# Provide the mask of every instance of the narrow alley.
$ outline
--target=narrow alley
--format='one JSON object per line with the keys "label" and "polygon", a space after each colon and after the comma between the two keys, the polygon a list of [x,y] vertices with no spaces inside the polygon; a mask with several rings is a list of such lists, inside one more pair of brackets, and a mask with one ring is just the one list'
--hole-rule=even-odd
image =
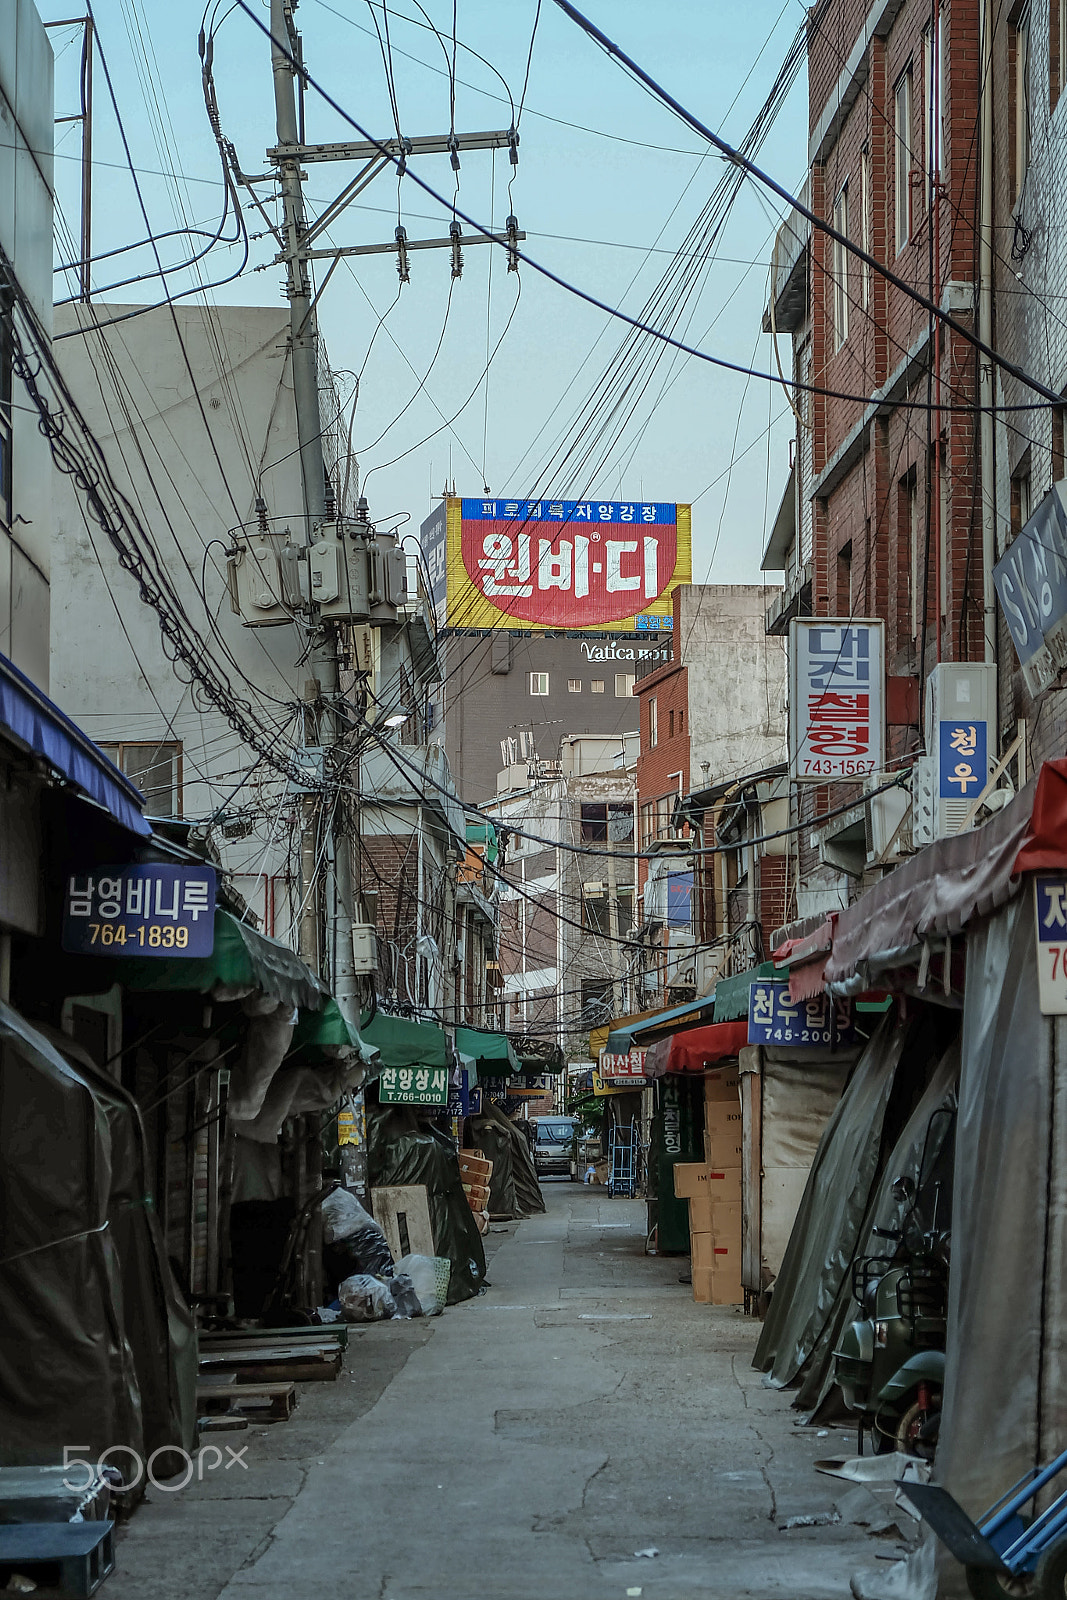
{"label": "narrow alley", "polygon": [[492,1231],[488,1293],[435,1319],[353,1326],[341,1380],[303,1386],[292,1423],[250,1432],[246,1470],[215,1471],[174,1495],[152,1490],[120,1543],[108,1600],[317,1599],[329,1591],[365,1600],[469,1600],[473,1594],[570,1600],[613,1596],[824,1599],[849,1595],[849,1572],[901,1549],[894,1527],[875,1539],[836,1509],[855,1490],[812,1469],[817,1457],[850,1454],[850,1436],[801,1427],[785,1395],[765,1387],[750,1362],[760,1324],[737,1310],[696,1304],[678,1279],[686,1258],[644,1256],[644,1206],[567,1182],[545,1183],[547,1214]]}

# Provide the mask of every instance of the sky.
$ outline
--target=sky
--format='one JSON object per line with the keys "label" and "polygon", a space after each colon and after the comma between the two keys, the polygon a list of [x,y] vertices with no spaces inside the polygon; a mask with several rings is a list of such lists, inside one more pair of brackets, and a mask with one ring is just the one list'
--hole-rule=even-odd
{"label": "sky", "polygon": [[[394,252],[343,259],[321,295],[320,324],[333,369],[360,377],[352,440],[373,517],[414,530],[448,482],[459,492],[693,502],[694,581],[767,582],[758,565],[786,481],[791,421],[782,389],[667,350],[595,478],[580,465],[592,432],[586,403],[627,331],[625,325],[526,267],[509,273],[503,250],[467,244],[462,277],[453,284],[448,250],[411,252],[411,281],[400,288]],[[542,0],[530,54],[537,0],[456,0],[456,132],[507,129],[522,100],[518,168],[511,169],[506,151],[462,153],[457,205],[480,223],[500,228],[510,210],[527,234],[523,251],[567,282],[637,316],[722,175],[722,159],[603,53],[551,0]],[[222,197],[218,156],[202,100],[197,11],[156,0],[97,0],[96,25],[152,230],[217,229]],[[763,102],[805,13],[799,0],[670,0],[587,0],[586,14],[698,117],[730,141],[740,140]],[[364,129],[381,137],[449,132],[453,4],[442,0],[406,0],[303,0],[296,14],[308,72]],[[705,267],[688,264],[680,335],[709,355],[773,372],[771,340],[759,331],[779,202],[746,182]],[[227,1],[214,12],[214,74],[223,127],[247,173],[266,172],[265,149],[276,141],[269,43],[247,14]],[[399,220],[411,239],[447,236],[456,177],[446,156],[412,157],[411,166],[448,204],[386,171],[327,231],[332,245],[391,243]],[[97,256],[144,239],[146,230],[100,63],[95,82],[93,248]],[[794,193],[805,176],[806,99],[801,76],[758,159]],[[284,304],[283,279],[270,237],[254,239],[245,273],[211,292],[216,303]],[[159,280],[110,287],[154,268],[152,252],[144,248],[96,260],[92,278],[100,300],[154,301]],[[79,124],[57,125],[59,232],[77,237],[79,222]],[[78,29],[55,29],[57,119],[77,110]],[[309,87],[305,107],[308,142],[360,137]],[[307,209],[321,212],[356,169],[339,164],[308,164]],[[241,248],[218,243],[199,266],[207,283],[239,267]],[[159,245],[165,266],[189,259],[189,233],[179,232]],[[45,21],[70,14],[60,0],[37,0]],[[194,281],[179,269],[167,277],[172,293]],[[248,210],[249,232],[263,234],[263,220]],[[267,0],[252,0],[257,16],[269,21]],[[56,298],[74,289],[60,273]]]}

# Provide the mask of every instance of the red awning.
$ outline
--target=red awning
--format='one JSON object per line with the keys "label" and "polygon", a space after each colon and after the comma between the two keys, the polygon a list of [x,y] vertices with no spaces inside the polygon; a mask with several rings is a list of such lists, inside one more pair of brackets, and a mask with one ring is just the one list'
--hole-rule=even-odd
{"label": "red awning", "polygon": [[701,1072],[725,1059],[734,1058],[747,1043],[748,1027],[747,1017],[677,1032],[651,1046],[645,1056],[645,1077],[657,1078],[669,1073]]}
{"label": "red awning", "polygon": [[833,946],[833,931],[837,913],[833,913],[813,932],[803,937],[786,940],[773,954],[775,966],[788,969],[790,1000],[797,1001],[813,999],[823,995],[825,988],[824,967]]}
{"label": "red awning", "polygon": [[825,977],[836,993],[857,993],[878,985],[879,976],[894,967],[907,964],[915,947],[931,936],[956,935],[976,917],[986,916],[1019,892],[1023,872],[1067,870],[1067,758],[1044,763],[1036,776],[1010,804],[979,829],[940,840],[912,857],[836,917],[832,951],[826,961]]}

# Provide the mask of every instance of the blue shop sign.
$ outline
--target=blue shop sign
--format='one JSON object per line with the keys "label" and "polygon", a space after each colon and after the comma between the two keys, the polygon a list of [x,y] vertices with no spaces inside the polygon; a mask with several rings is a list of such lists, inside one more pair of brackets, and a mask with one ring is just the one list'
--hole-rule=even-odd
{"label": "blue shop sign", "polygon": [[982,790],[988,779],[987,748],[987,723],[956,720],[939,722],[939,797],[973,800]]}
{"label": "blue shop sign", "polygon": [[212,955],[214,944],[214,917],[217,882],[215,868],[204,865],[151,864],[100,866],[69,876],[65,887],[61,944],[67,952],[112,957],[204,958]]}
{"label": "blue shop sign", "polygon": [[762,980],[749,986],[748,1043],[753,1044],[809,1048],[827,1048],[854,1043],[855,1035],[851,1000],[833,1000],[825,994],[811,1000],[790,1000],[788,981]]}

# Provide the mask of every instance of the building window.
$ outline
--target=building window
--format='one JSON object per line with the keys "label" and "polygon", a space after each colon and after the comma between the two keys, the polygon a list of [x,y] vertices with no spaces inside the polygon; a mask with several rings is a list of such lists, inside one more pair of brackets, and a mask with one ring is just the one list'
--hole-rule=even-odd
{"label": "building window", "polygon": [[594,1026],[607,1020],[612,1016],[613,1002],[613,985],[610,980],[592,979],[584,979],[581,983],[582,1015],[586,1025]]}
{"label": "building window", "polygon": [[684,709],[680,709],[678,713],[678,730],[681,735],[684,731],[684,720],[685,714]]}
{"label": "building window", "polygon": [[1052,442],[1051,447],[1051,474],[1053,484],[1061,481],[1065,475],[1065,410],[1062,406],[1053,409],[1051,415]]}
{"label": "building window", "polygon": [[935,187],[940,179],[943,156],[943,103],[942,88],[943,70],[941,54],[942,46],[940,15],[933,26],[927,26],[923,34],[924,84],[924,164],[928,187],[928,205],[933,203]]}
{"label": "building window", "polygon": [[592,679],[590,686],[591,692],[595,694],[599,693],[601,694],[605,692],[605,680],[599,679]]}
{"label": "building window", "polygon": [[615,697],[631,697],[636,681],[636,675],[631,673],[616,673],[615,678]]}
{"label": "building window", "polygon": [[582,911],[583,927],[596,934],[607,936],[617,931],[618,936],[623,937],[630,932],[633,925],[633,886],[620,886],[616,891],[617,911],[617,930],[613,930],[611,924],[609,896],[605,887],[599,884],[583,892]]}
{"label": "building window", "polygon": [[912,75],[910,65],[898,80],[894,92],[895,203],[895,241],[898,254],[908,242],[911,232],[911,186],[910,182],[912,163],[911,149],[912,135]]}
{"label": "building window", "polygon": [[[849,286],[849,249],[842,240],[834,238],[833,243],[833,287],[834,347],[838,350],[848,339]],[[833,224],[837,233],[847,240],[849,236],[848,187],[847,182],[840,190],[834,203],[833,214]]]}
{"label": "building window", "polygon": [[[869,144],[864,144],[861,153],[860,182],[861,229],[861,240],[862,248],[867,255],[871,254],[872,231],[871,226],[871,154]],[[869,310],[871,299],[871,269],[868,263],[864,261],[862,272],[862,305],[864,310]]]}
{"label": "building window", "polygon": [[1014,539],[1029,520],[1032,512],[1030,453],[1028,449],[1011,479],[1010,506],[1011,532]]}
{"label": "building window", "polygon": [[530,672],[529,677],[529,691],[531,696],[540,697],[549,696],[549,674],[542,672]]}
{"label": "building window", "polygon": [[182,813],[182,745],[178,742],[138,742],[102,743],[99,748],[141,791],[145,798],[147,815],[161,817],[180,817]]}
{"label": "building window", "polygon": [[1011,143],[1011,158],[1013,205],[1019,199],[1029,162],[1030,152],[1030,114],[1029,91],[1031,31],[1031,10],[1028,2],[1020,8],[1009,22],[1009,135]]}
{"label": "building window", "polygon": [[657,825],[657,806],[655,801],[641,803],[640,812],[640,845],[643,850],[655,841]]}
{"label": "building window", "polygon": [[1054,109],[1067,83],[1067,0],[1049,0],[1049,59],[1050,109]]}
{"label": "building window", "polygon": [[668,737],[673,739],[675,732],[675,711],[671,708],[668,713]]}
{"label": "building window", "polygon": [[633,840],[634,825],[632,804],[627,801],[614,802],[582,802],[580,808],[582,842],[624,842]]}
{"label": "building window", "polygon": [[651,696],[648,701],[648,747],[651,749],[656,747],[658,742],[658,710],[656,696]]}
{"label": "building window", "polygon": [[580,693],[582,688],[582,681],[579,679],[570,679],[568,682],[568,692],[573,693]]}
{"label": "building window", "polygon": [[898,524],[902,539],[906,540],[909,576],[911,634],[914,639],[918,634],[924,584],[924,552],[919,523],[917,478],[916,471],[913,467],[900,481],[898,487]]}

